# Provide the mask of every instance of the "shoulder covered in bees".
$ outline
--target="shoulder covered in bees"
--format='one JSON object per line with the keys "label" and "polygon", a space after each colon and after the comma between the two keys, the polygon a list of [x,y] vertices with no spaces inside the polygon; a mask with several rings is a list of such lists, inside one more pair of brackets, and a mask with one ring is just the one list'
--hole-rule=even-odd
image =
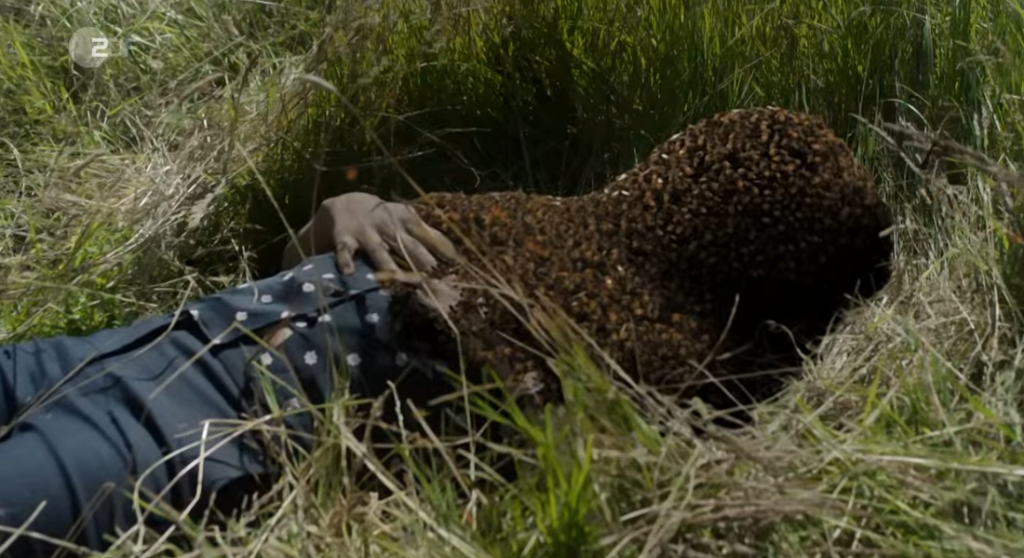
{"label": "shoulder covered in bees", "polygon": [[[644,161],[592,194],[562,198],[516,192],[479,194],[431,193],[413,203],[420,216],[454,241],[465,261],[439,266],[431,275],[458,285],[459,299],[444,318],[409,289],[396,294],[396,324],[440,358],[457,358],[455,328],[468,367],[490,366],[512,383],[523,377],[543,377],[541,392],[557,399],[557,382],[541,355],[546,349],[538,344],[537,300],[553,302],[635,379],[682,398],[697,394],[710,378],[800,364],[793,340],[819,337],[853,295],[869,296],[888,282],[893,245],[887,233],[893,219],[878,195],[872,178],[847,145],[817,117],[770,107],[721,113],[692,125],[655,148]],[[786,327],[788,334],[771,334],[764,325],[770,321]]]}

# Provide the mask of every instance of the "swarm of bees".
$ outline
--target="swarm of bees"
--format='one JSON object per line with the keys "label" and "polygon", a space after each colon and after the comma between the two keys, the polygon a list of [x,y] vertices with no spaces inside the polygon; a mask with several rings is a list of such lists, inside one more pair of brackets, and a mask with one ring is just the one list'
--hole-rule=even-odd
{"label": "swarm of bees", "polygon": [[[818,117],[776,108],[759,108],[718,114],[691,126],[658,146],[645,160],[598,192],[565,198],[514,192],[480,194],[432,193],[413,203],[423,219],[455,241],[464,261],[443,264],[430,275],[460,286],[460,300],[443,314],[410,289],[396,289],[395,325],[422,350],[447,361],[462,356],[470,369],[490,366],[511,384],[526,383],[540,401],[557,401],[560,386],[540,352],[531,347],[530,300],[554,301],[634,379],[676,397],[700,396],[712,403],[734,404],[769,395],[779,384],[766,379],[800,367],[799,345],[821,336],[854,295],[870,296],[890,279],[892,216],[877,194],[872,177],[840,138]],[[723,384],[708,383],[708,378],[732,378]]]}

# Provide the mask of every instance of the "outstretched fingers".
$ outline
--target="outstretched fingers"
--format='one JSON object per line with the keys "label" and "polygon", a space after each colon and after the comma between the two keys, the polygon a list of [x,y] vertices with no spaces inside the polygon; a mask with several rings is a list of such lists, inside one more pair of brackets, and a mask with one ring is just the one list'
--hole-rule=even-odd
{"label": "outstretched fingers", "polygon": [[428,271],[434,268],[437,264],[437,260],[423,244],[409,234],[404,232],[400,232],[392,248],[398,253],[401,254],[407,258],[414,270],[423,271]]}
{"label": "outstretched fingers", "polygon": [[406,227],[407,234],[411,237],[430,254],[438,254],[447,259],[453,260],[457,259],[457,252],[454,245],[444,234],[430,226],[416,215],[413,211],[410,218],[411,222]]}
{"label": "outstretched fingers", "polygon": [[392,257],[387,243],[376,233],[369,233],[362,246],[373,263],[376,271],[393,272],[397,272],[399,269],[395,261]]}

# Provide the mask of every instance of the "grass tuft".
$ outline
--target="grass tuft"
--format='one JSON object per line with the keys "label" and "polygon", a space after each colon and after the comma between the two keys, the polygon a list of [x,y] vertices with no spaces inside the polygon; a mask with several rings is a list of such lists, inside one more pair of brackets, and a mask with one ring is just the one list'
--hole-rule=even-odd
{"label": "grass tuft", "polygon": [[[602,344],[551,321],[552,365],[563,379],[569,404],[536,417],[503,400],[470,400],[475,409],[523,435],[520,446],[491,448],[514,461],[520,478],[508,484],[449,440],[421,440],[401,454],[420,485],[384,496],[354,488],[352,461],[367,463],[385,486],[399,486],[351,432],[344,398],[325,408],[321,443],[310,459],[292,465],[272,494],[223,527],[182,520],[175,538],[124,536],[108,556],[174,555],[215,556],[768,556],[1014,556],[1024,554],[1024,477],[1021,312],[1024,295],[1024,202],[1019,167],[1024,161],[1024,8],[1022,1],[854,0],[804,2],[515,0],[201,2],[40,0],[28,6],[0,0],[0,340],[12,342],[43,335],[86,333],[175,308],[183,301],[246,280],[277,265],[287,228],[303,225],[320,199],[361,187],[395,198],[414,195],[391,158],[427,190],[483,191],[510,188],[552,193],[586,192],[629,167],[666,137],[702,117],[730,108],[773,105],[820,113],[852,144],[896,212],[897,273],[892,285],[836,326],[783,399],[755,410],[756,428],[693,435],[688,412],[618,378],[601,376],[581,348]],[[71,63],[66,45],[76,28],[95,25],[126,53],[90,70]]]}

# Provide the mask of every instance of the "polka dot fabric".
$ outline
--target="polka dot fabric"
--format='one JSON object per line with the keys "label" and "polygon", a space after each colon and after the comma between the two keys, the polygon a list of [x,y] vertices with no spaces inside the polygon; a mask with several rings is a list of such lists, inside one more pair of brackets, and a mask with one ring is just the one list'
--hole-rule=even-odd
{"label": "polka dot fabric", "polygon": [[254,415],[283,409],[288,414],[284,422],[292,432],[309,433],[313,426],[309,408],[326,402],[337,386],[339,374],[347,378],[351,395],[359,399],[375,398],[386,392],[390,384],[400,384],[403,376],[414,370],[421,376],[434,377],[434,368],[396,348],[392,338],[390,311],[391,295],[378,282],[372,270],[364,260],[358,260],[355,274],[343,276],[337,271],[333,254],[312,257],[295,268],[262,280],[228,289],[187,306],[179,315],[193,318],[208,338],[218,359],[228,367],[244,367],[264,392],[253,397],[257,404]]}
{"label": "polka dot fabric", "polygon": [[386,295],[380,293],[381,288],[371,270],[362,262],[356,274],[342,278],[337,272],[333,256],[321,255],[309,259],[293,269],[259,281],[234,287],[195,302],[186,308],[215,343],[227,343],[248,331],[259,330],[289,319],[296,323],[303,322],[305,326],[329,315],[338,304],[373,297],[376,314],[386,310]]}
{"label": "polka dot fabric", "polygon": [[[396,406],[387,388],[395,385],[403,402],[408,393],[422,410],[444,385],[417,356],[400,352],[391,344],[391,295],[380,287],[366,262],[358,261],[356,275],[340,277],[332,254],[309,259],[292,270],[199,299],[179,311],[81,337],[59,336],[0,347],[0,478],[19,478],[17,485],[0,483],[4,526],[28,525],[53,539],[64,540],[71,529],[81,533],[76,543],[99,549],[108,535],[136,524],[136,485],[146,508],[192,509],[203,514],[212,506],[223,511],[234,509],[254,492],[270,489],[282,470],[277,457],[312,450],[315,405],[329,402],[333,391],[347,391],[369,403],[382,395],[385,424],[413,414]],[[162,513],[151,516],[147,526],[162,530],[169,526]],[[51,555],[52,550],[33,552],[16,546],[12,555]],[[374,427],[370,439],[386,441],[387,432]],[[35,512],[42,501],[48,502],[40,516]],[[356,435],[362,437],[365,429],[356,424]],[[81,532],[77,522],[89,514]]]}

